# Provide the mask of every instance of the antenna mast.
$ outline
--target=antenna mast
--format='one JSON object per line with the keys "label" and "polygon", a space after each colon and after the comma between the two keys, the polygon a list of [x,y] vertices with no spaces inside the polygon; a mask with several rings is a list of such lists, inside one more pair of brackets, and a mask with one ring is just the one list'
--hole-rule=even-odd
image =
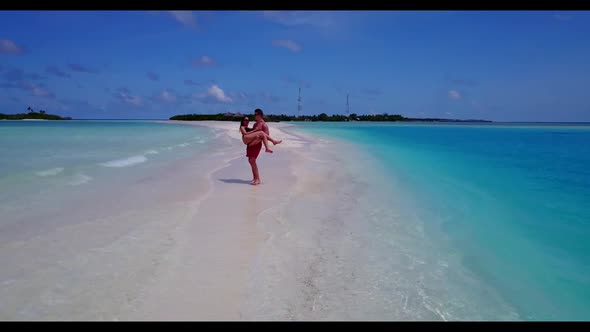
{"label": "antenna mast", "polygon": [[301,87],[299,87],[298,104],[298,109],[297,107],[299,117],[303,116],[302,115],[302,107],[301,100],[302,102],[301,95]]}
{"label": "antenna mast", "polygon": [[346,100],[346,113],[348,117],[349,115],[349,93],[347,93]]}

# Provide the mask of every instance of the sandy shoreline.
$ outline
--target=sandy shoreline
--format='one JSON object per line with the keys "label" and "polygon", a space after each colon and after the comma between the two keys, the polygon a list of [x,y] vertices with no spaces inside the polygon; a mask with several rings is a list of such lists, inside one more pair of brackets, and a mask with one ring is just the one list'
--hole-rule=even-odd
{"label": "sandy shoreline", "polygon": [[[271,136],[285,140],[272,155],[262,153],[259,161],[262,183],[259,187],[247,184],[251,174],[235,123],[207,121],[183,124],[208,126],[219,130],[233,139],[232,151],[239,155],[209,175],[210,189],[189,221],[179,228],[174,236],[178,244],[168,255],[168,262],[155,282],[148,286],[132,312],[121,315],[121,319],[144,320],[350,320],[385,319],[393,314],[403,318],[405,306],[390,301],[389,294],[375,294],[378,280],[366,270],[368,262],[375,265],[367,251],[368,237],[359,200],[367,194],[367,184],[356,180],[361,173],[349,160],[363,159],[349,146],[296,132],[289,124],[269,123]],[[436,314],[424,318],[437,319]]]}
{"label": "sandy shoreline", "polygon": [[190,125],[203,125],[220,130],[233,139],[232,152],[240,156],[219,167],[209,174],[210,189],[200,202],[192,218],[175,232],[178,245],[169,253],[168,266],[162,269],[163,273],[152,285],[146,288],[136,307],[127,318],[142,320],[241,320],[241,304],[245,301],[249,270],[260,246],[269,236],[257,226],[257,215],[287,198],[285,189],[294,186],[295,179],[290,170],[291,156],[287,152],[300,146],[296,141],[289,142],[290,135],[280,130],[281,126],[270,126],[272,136],[286,141],[277,147],[274,154],[261,154],[258,160],[263,184],[259,186],[250,186],[251,172],[245,156],[245,149],[235,123],[219,122],[191,123],[183,122]]}
{"label": "sandy shoreline", "polygon": [[[383,318],[386,314],[381,311],[375,311],[364,302],[354,303],[370,294],[362,274],[362,266],[353,262],[366,260],[365,250],[362,245],[363,229],[355,196],[364,193],[363,185],[352,179],[356,171],[341,166],[345,158],[354,157],[354,152],[344,147],[346,154],[340,152],[342,147],[335,143],[294,131],[289,124],[269,123],[271,136],[284,140],[272,155],[262,153],[258,160],[262,181],[260,186],[250,186],[251,172],[245,156],[245,149],[234,122],[183,122],[188,125],[204,125],[218,130],[232,139],[232,153],[237,156],[209,174],[209,189],[192,216],[172,234],[177,244],[168,254],[157,278],[144,288],[131,311],[121,313],[119,319],[144,320],[314,320]],[[347,287],[358,288],[358,294],[347,292]]]}

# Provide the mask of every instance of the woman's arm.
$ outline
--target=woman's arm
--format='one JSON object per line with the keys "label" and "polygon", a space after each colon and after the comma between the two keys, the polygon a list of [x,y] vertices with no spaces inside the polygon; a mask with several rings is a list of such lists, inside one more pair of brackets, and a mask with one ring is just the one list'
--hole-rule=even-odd
{"label": "woman's arm", "polygon": [[243,136],[247,134],[247,131],[246,131],[244,126],[240,126],[240,131]]}

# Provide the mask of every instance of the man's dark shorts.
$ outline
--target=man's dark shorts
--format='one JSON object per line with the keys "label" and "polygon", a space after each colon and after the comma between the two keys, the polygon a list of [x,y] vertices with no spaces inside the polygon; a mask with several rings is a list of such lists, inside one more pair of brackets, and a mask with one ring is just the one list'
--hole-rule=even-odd
{"label": "man's dark shorts", "polygon": [[247,146],[246,152],[247,150],[246,156],[249,157],[257,158],[262,148],[263,143],[258,143],[260,144],[251,145]]}

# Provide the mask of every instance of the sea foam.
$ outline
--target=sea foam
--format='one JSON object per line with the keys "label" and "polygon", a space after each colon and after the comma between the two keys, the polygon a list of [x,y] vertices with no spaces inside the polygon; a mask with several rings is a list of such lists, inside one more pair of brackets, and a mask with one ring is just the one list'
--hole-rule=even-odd
{"label": "sea foam", "polygon": [[136,155],[138,156],[134,156],[127,158],[114,160],[107,162],[99,164],[106,167],[127,167],[142,163],[147,161],[147,158],[143,155]]}
{"label": "sea foam", "polygon": [[63,172],[64,168],[62,167],[56,167],[58,168],[53,168],[42,171],[36,172],[35,174],[39,176],[45,177],[46,176],[54,176],[62,172]]}
{"label": "sea foam", "polygon": [[72,180],[68,182],[68,185],[75,186],[81,185],[86,183],[90,182],[93,178],[89,176],[84,174],[78,173],[72,177]]}

